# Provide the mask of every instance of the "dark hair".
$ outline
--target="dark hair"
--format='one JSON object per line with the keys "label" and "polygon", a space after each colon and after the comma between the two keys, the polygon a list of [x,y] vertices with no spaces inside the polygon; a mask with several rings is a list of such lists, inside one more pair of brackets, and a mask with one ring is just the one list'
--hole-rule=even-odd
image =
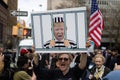
{"label": "dark hair", "polygon": [[112,48],[111,51],[113,51],[117,52],[118,50],[116,48]]}
{"label": "dark hair", "polygon": [[33,52],[32,49],[27,49],[31,54]]}
{"label": "dark hair", "polygon": [[116,60],[116,62],[119,66],[120,64],[120,55],[117,55]]}
{"label": "dark hair", "polygon": [[12,52],[3,52],[4,57],[4,61],[5,65],[4,63],[4,69],[6,69],[10,68],[10,64],[12,61],[13,56]]}
{"label": "dark hair", "polygon": [[22,68],[24,65],[28,63],[28,57],[26,56],[19,56],[18,59],[17,64],[18,68]]}

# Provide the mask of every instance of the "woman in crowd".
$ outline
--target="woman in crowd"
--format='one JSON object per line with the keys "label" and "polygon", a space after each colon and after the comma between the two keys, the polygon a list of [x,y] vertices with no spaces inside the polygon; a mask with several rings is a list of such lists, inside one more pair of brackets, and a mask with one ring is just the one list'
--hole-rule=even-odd
{"label": "woman in crowd", "polygon": [[95,54],[94,60],[95,66],[91,69],[90,73],[91,73],[89,76],[89,80],[102,80],[103,77],[107,75],[110,71],[110,69],[104,66],[105,59],[103,55],[101,54],[97,54],[96,56]]}

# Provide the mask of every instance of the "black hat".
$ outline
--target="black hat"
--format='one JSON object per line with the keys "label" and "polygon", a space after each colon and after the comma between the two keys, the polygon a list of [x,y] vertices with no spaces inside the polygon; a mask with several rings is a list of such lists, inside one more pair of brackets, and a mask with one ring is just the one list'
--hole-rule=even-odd
{"label": "black hat", "polygon": [[64,22],[62,17],[55,17],[54,19],[54,23],[63,22]]}

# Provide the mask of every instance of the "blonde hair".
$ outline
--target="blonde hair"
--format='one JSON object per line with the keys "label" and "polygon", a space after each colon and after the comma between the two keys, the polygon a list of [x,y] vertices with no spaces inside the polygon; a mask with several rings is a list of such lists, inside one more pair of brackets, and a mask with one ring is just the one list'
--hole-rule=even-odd
{"label": "blonde hair", "polygon": [[53,23],[54,28],[55,27],[60,27],[55,25],[60,25],[64,26],[64,22],[59,22],[57,23]]}
{"label": "blonde hair", "polygon": [[96,58],[101,58],[104,64],[105,62],[105,58],[102,54],[98,54],[94,56],[94,63]]}

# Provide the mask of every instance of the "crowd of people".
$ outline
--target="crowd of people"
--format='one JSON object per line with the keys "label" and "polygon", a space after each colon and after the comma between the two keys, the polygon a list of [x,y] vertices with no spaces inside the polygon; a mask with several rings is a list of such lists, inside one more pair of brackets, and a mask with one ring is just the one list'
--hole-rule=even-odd
{"label": "crowd of people", "polygon": [[[94,53],[73,53],[75,54],[69,53],[35,53],[34,47],[29,48],[31,49],[22,48],[20,52],[20,56],[18,57],[17,61],[13,61],[12,57],[4,55],[5,53],[1,47],[0,50],[0,80],[115,80],[119,79],[120,67],[120,56],[117,50],[116,49],[106,50],[94,50]],[[13,67],[12,68],[11,63],[15,63],[16,65]],[[74,60],[74,65],[73,63]],[[13,52],[12,54],[14,54]],[[11,75],[8,75],[9,74]]]}
{"label": "crowd of people", "polygon": [[[35,53],[35,49],[33,45],[31,48],[24,48],[20,49],[19,55],[17,59],[16,58],[15,56],[16,54],[12,52],[7,51],[6,53],[3,48],[0,48],[0,80],[119,80],[120,78],[120,76],[118,75],[120,72],[120,55],[117,50],[118,49],[104,50],[106,49],[102,50],[97,49],[93,51],[95,52],[79,53],[64,53],[66,52],[58,53]],[[77,43],[74,43],[74,41],[66,39],[64,39],[64,34],[65,36],[64,29],[65,29],[64,24],[63,18],[57,17],[59,18],[55,18],[55,21],[53,29],[54,29],[54,36],[56,38],[45,43],[44,46],[46,48],[69,48],[73,49],[76,48]],[[86,46],[89,47],[91,46],[88,41],[88,43],[86,43]]]}

